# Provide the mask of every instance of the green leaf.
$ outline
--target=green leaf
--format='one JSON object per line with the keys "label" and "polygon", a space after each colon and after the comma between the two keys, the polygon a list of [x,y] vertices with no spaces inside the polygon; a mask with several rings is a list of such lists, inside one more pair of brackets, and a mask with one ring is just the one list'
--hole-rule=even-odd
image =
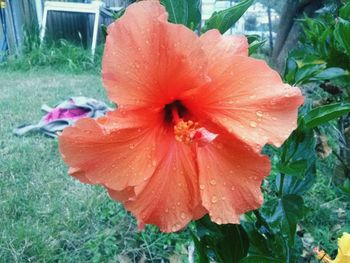
{"label": "green leaf", "polygon": [[200,4],[200,0],[161,0],[161,3],[165,6],[167,11],[169,14],[169,21],[177,24],[181,24],[185,25],[191,29],[193,30],[196,29],[201,20]]}
{"label": "green leaf", "polygon": [[284,262],[270,257],[262,256],[248,256],[240,261],[240,263],[282,263]]}
{"label": "green leaf", "polygon": [[[299,119],[298,127],[283,145],[280,150],[280,164],[278,165],[279,171],[285,175],[282,192],[283,195],[292,194],[300,194],[304,193],[310,189],[315,181],[316,171],[316,156],[315,152],[316,142],[313,129],[306,128],[303,120]],[[280,174],[276,178],[276,185],[279,190],[280,184]],[[306,110],[304,106],[300,111]]]}
{"label": "green leaf", "polygon": [[267,221],[276,231],[280,231],[283,237],[287,239],[289,246],[293,247],[295,240],[296,226],[298,221],[302,219],[305,213],[306,209],[302,196],[291,194],[293,195],[286,195],[277,201],[273,200],[269,201],[265,203],[265,210],[264,215]]}
{"label": "green leaf", "polygon": [[[306,170],[310,168],[316,158],[314,150],[316,146],[316,142],[313,130],[305,127],[305,125],[302,119],[299,119],[298,127],[283,145],[280,149],[281,154],[280,155],[281,162],[279,165],[280,170],[285,174],[295,176],[297,172],[301,172],[305,174]],[[287,166],[291,166],[290,168]]]}
{"label": "green leaf", "polygon": [[285,68],[284,78],[287,83],[293,85],[295,84],[295,80],[296,74],[298,67],[296,62],[294,58],[293,57],[289,57],[286,64],[286,70]]}
{"label": "green leaf", "polygon": [[349,73],[343,69],[342,68],[332,67],[333,68],[328,68],[323,71],[315,76],[314,78],[317,80],[330,80],[341,77],[348,75]]}
{"label": "green leaf", "polygon": [[340,17],[344,19],[349,19],[350,17],[350,2],[346,3],[343,7],[342,6],[339,10]]}
{"label": "green leaf", "polygon": [[350,112],[350,103],[337,103],[333,104],[322,106],[315,108],[308,113],[308,114],[304,116],[304,120],[307,127],[312,128],[316,127],[316,126],[324,124],[341,116]]}
{"label": "green leaf", "polygon": [[310,64],[306,65],[302,65],[304,66],[298,68],[295,78],[295,83],[299,85],[304,84],[309,82],[311,78],[312,78],[318,74],[325,68],[325,64]]}
{"label": "green leaf", "polygon": [[339,18],[338,22],[335,27],[334,34],[334,36],[339,45],[340,45],[348,55],[350,55],[350,22],[341,18]]}
{"label": "green leaf", "polygon": [[350,197],[350,180],[348,179],[346,179],[342,186],[339,186],[339,188],[343,193],[349,197]]}
{"label": "green leaf", "polygon": [[301,159],[303,160],[298,160],[286,163],[287,164],[280,164],[278,167],[278,168],[281,173],[299,177],[302,178],[305,174],[306,171],[308,167],[308,163],[307,160]]}
{"label": "green leaf", "polygon": [[266,40],[262,40],[260,41],[255,41],[249,45],[249,56],[257,52],[258,49],[263,46],[266,42]]}
{"label": "green leaf", "polygon": [[117,20],[123,16],[125,12],[125,8],[124,8],[120,10],[115,12],[112,12],[112,16],[114,20]]}
{"label": "green leaf", "polygon": [[[301,195],[311,189],[314,184],[316,180],[316,159],[313,155],[308,161],[309,163],[309,167],[307,171],[305,176],[301,178],[295,176],[285,175],[282,194],[285,195],[292,194],[296,194]],[[281,178],[279,174],[276,178],[276,183],[277,187],[279,187]]]}
{"label": "green leaf", "polygon": [[256,53],[257,50],[266,43],[266,39],[261,40],[261,37],[259,35],[253,34],[251,35],[246,35],[248,41],[249,47],[249,55]]}
{"label": "green leaf", "polygon": [[[258,254],[266,256],[270,256],[275,254],[275,252],[270,250],[269,245],[269,244],[272,240],[268,238],[269,237],[265,235],[266,231],[263,236],[257,228],[261,228],[262,227],[257,220],[257,222],[246,222],[244,221],[241,223],[247,234],[249,238],[250,245],[249,249],[249,253],[256,254]],[[263,226],[265,231],[267,229]]]}
{"label": "green leaf", "polygon": [[197,221],[196,222],[197,230],[197,234],[199,237],[199,242],[201,242],[203,246],[207,248],[208,252],[211,251],[215,255],[217,262],[221,262],[223,263],[228,262],[237,263],[243,258],[247,255],[249,246],[249,240],[247,234],[241,225],[225,224],[227,225],[218,225],[210,221],[209,217],[205,215],[205,217]]}
{"label": "green leaf", "polygon": [[200,263],[209,263],[209,259],[207,255],[206,247],[205,243],[201,242],[200,239],[198,239],[192,231],[190,231],[197,253],[199,260]]}
{"label": "green leaf", "polygon": [[212,16],[206,21],[204,26],[202,30],[203,33],[211,29],[217,29],[223,34],[233,26],[252,4],[253,4],[254,0],[244,0],[236,4],[236,5],[224,10],[218,12],[214,12]]}

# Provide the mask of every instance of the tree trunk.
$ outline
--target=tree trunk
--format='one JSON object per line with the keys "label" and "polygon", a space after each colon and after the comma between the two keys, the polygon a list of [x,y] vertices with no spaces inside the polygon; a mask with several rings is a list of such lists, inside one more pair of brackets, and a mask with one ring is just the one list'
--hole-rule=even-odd
{"label": "tree trunk", "polygon": [[296,19],[300,17],[304,14],[310,16],[317,10],[322,7],[324,0],[286,0],[283,10],[281,14],[281,19],[278,30],[277,34],[277,38],[275,44],[272,54],[272,61],[276,69],[281,73],[283,72],[285,65],[285,60],[288,53],[296,44],[300,34],[300,27]]}

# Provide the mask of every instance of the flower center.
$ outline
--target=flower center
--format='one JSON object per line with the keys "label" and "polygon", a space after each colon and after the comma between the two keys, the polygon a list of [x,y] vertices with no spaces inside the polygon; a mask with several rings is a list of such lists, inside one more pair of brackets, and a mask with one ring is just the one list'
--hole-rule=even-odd
{"label": "flower center", "polygon": [[180,142],[182,142],[189,145],[195,142],[200,146],[204,146],[213,141],[218,135],[213,133],[212,133],[203,127],[200,127],[198,123],[191,120],[186,121],[183,119],[188,113],[187,109],[182,105],[180,101],[177,100],[172,103],[165,106],[165,120],[173,125],[175,139]]}

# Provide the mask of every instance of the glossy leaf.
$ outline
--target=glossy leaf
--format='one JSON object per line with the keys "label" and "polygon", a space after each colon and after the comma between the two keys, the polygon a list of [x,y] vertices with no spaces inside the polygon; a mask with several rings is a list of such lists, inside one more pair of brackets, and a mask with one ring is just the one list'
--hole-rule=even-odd
{"label": "glossy leaf", "polygon": [[308,167],[308,163],[307,160],[303,159],[302,160],[298,160],[289,162],[288,163],[279,165],[278,168],[281,173],[290,175],[300,177],[300,178],[304,176],[306,171]]}
{"label": "glossy leaf", "polygon": [[298,221],[302,219],[306,211],[306,207],[304,206],[304,202],[302,196],[291,194],[293,195],[286,195],[281,197],[278,201],[272,200],[266,203],[265,206],[266,209],[264,214],[267,221],[276,231],[281,231],[283,237],[287,239],[289,246],[293,247],[295,240],[296,226]]}
{"label": "glossy leaf", "polygon": [[259,49],[260,48],[266,43],[266,40],[262,40],[260,41],[254,41],[253,43],[249,44],[249,55],[251,55],[257,52]]}
{"label": "glossy leaf", "polygon": [[206,245],[205,243],[200,241],[201,240],[197,238],[194,233],[191,232],[192,239],[193,239],[197,254],[200,263],[209,263],[209,259],[207,255],[207,251]]}
{"label": "glossy leaf", "polygon": [[223,263],[228,262],[237,263],[243,258],[247,255],[249,246],[249,240],[247,234],[241,225],[225,224],[227,225],[218,225],[210,221],[209,217],[205,215],[205,217],[197,221],[196,221],[198,240],[202,244],[201,246],[207,248],[207,254],[212,253],[215,257],[217,262],[221,262]]}
{"label": "glossy leaf", "polygon": [[348,72],[341,68],[333,67],[332,68],[328,68],[323,71],[315,76],[314,78],[317,80],[330,80],[344,76],[349,74]]}
{"label": "glossy leaf", "polygon": [[315,152],[316,142],[313,130],[306,127],[302,119],[301,118],[298,124],[298,129],[294,131],[288,139],[283,145],[280,150],[280,163],[278,166],[279,171],[285,175],[294,176],[299,178],[303,178],[308,171],[315,165]]}
{"label": "glossy leaf", "polygon": [[340,17],[344,19],[349,19],[350,17],[350,2],[346,3],[341,9],[340,7],[339,13]]}
{"label": "glossy leaf", "polygon": [[315,108],[309,112],[306,116],[304,116],[305,123],[307,127],[312,128],[316,127],[316,126],[324,124],[330,121],[338,118],[341,116],[350,112],[350,103],[337,103],[333,104],[322,106]]}
{"label": "glossy leaf", "polygon": [[341,18],[339,18],[339,20],[335,27],[334,34],[334,36],[339,45],[343,48],[348,55],[350,55],[350,22]]}
{"label": "glossy leaf", "polygon": [[253,4],[254,0],[243,0],[237,4],[227,9],[218,12],[214,12],[212,16],[206,21],[204,26],[202,30],[203,33],[211,29],[218,29],[222,34],[224,33],[232,27],[241,17],[252,4]]}
{"label": "glossy leaf", "polygon": [[254,224],[255,223],[246,222],[242,222],[242,225],[246,232],[249,238],[250,243],[249,252],[254,254],[258,254],[266,256],[272,256],[274,252],[270,250],[269,245],[269,244],[272,240],[267,237],[265,233],[263,235],[259,230],[260,228],[261,230],[263,226],[261,226],[258,221]]}
{"label": "glossy leaf", "polygon": [[[315,156],[311,156],[310,160],[309,161],[309,167],[307,171],[305,176],[301,178],[294,176],[289,175],[285,175],[284,180],[282,192],[283,195],[293,194],[297,194],[299,195],[303,194],[309,190],[311,189],[311,188],[314,184],[316,180],[316,160]],[[276,178],[276,183],[277,189],[280,185],[281,176],[279,174]]]}
{"label": "glossy leaf", "polygon": [[201,20],[200,4],[200,0],[161,0],[161,3],[165,6],[167,11],[169,14],[169,21],[177,24],[181,24],[185,25],[191,29],[193,30],[196,29]]}

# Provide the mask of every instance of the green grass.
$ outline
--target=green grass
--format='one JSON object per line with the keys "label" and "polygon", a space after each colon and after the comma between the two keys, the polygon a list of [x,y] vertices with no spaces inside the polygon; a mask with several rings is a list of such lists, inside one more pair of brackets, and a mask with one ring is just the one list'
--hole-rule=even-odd
{"label": "green grass", "polygon": [[83,74],[77,75],[58,73],[51,70],[21,72],[0,71],[0,220],[0,262],[120,262],[120,255],[126,255],[133,260],[144,256],[153,263],[181,252],[188,241],[186,233],[178,234],[162,234],[154,227],[149,227],[143,232],[137,232],[135,220],[124,209],[121,205],[112,201],[101,187],[85,185],[68,176],[66,168],[59,155],[57,141],[35,133],[23,137],[17,137],[12,134],[12,129],[23,123],[36,123],[42,116],[40,109],[42,104],[54,105],[67,97],[81,95],[107,101],[99,74]]}

